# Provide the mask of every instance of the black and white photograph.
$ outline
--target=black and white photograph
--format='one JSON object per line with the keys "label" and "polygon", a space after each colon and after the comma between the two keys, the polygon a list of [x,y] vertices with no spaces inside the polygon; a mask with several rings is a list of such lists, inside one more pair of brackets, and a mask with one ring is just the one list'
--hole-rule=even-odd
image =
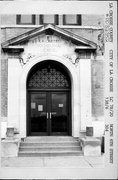
{"label": "black and white photograph", "polygon": [[[1,39],[1,69],[0,67],[1,89],[0,93],[1,105],[0,109],[1,113],[1,133],[0,178],[5,179],[107,179],[117,179],[117,162],[118,158],[117,153],[118,149],[117,142],[117,55],[117,30],[116,1],[107,2],[93,1],[62,1],[38,1],[25,1],[10,5],[10,2],[8,7],[0,2],[0,8],[5,6],[5,10],[1,9],[0,17]],[[12,5],[14,7],[12,12]]]}

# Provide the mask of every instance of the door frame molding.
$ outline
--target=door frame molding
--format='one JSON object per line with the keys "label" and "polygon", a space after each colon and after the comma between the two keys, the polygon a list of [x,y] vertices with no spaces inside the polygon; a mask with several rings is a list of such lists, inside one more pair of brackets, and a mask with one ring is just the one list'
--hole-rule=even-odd
{"label": "door frame molding", "polygon": [[27,77],[30,70],[33,66],[40,62],[50,60],[56,61],[60,63],[65,66],[68,70],[70,75],[71,83],[71,97],[72,117],[72,136],[75,137],[79,137],[80,125],[80,104],[80,86],[79,79],[80,81],[79,63],[77,67],[71,63],[68,59],[62,56],[59,56],[51,54],[52,55],[46,55],[33,58],[23,67],[22,72],[20,77],[19,88],[19,120],[20,124],[19,125],[20,133],[20,137],[26,137],[26,106],[27,100],[26,102],[27,95],[27,91],[26,87]]}

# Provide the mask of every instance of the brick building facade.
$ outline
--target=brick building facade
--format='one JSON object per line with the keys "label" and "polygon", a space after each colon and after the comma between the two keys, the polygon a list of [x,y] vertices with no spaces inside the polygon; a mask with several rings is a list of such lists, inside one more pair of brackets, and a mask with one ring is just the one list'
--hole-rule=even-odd
{"label": "brick building facade", "polygon": [[[64,72],[64,76],[68,79],[65,75],[69,76],[71,82],[69,100],[67,95],[67,99],[66,106],[69,106],[71,113],[69,115],[69,129],[66,134],[75,137],[79,137],[82,132],[86,131],[86,126],[94,126],[94,136],[102,136],[104,132],[104,39],[104,20],[103,16],[97,15],[1,15],[1,38],[2,42],[1,65],[1,112],[2,118],[1,122],[2,126],[2,138],[6,137],[6,130],[8,126],[13,126],[21,139],[32,134],[32,133],[28,131],[33,131],[27,126],[32,125],[31,120],[31,109],[28,112],[27,108],[32,108],[28,105],[29,101],[27,95],[29,91],[27,89],[27,79],[30,75],[30,72],[35,73],[37,69],[35,65],[43,67],[42,62],[48,68],[45,62],[51,62],[50,66],[54,67],[55,70],[58,65],[60,66],[60,73]],[[42,93],[49,91],[51,88],[50,92],[55,91],[57,87],[53,88],[48,87],[48,90],[38,87],[36,91],[37,93],[39,88]],[[57,130],[57,135],[63,131],[67,131],[65,130]],[[64,105],[61,101],[59,105],[62,109]],[[42,106],[39,107],[38,111],[43,111]],[[60,91],[64,93],[67,91],[62,91],[63,87]],[[47,129],[46,133],[50,134]],[[33,89],[31,93],[34,93]],[[48,101],[52,103],[52,100]],[[51,109],[48,106],[47,109]],[[47,116],[48,119],[49,114]]]}

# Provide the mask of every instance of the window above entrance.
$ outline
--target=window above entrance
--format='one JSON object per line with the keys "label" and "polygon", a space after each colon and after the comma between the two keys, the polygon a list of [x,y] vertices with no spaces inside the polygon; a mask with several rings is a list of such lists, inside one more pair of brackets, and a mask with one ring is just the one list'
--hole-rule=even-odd
{"label": "window above entrance", "polygon": [[40,63],[40,66],[38,65],[34,68],[31,71],[28,78],[27,84],[27,88],[30,89],[44,89],[42,88],[51,89],[57,89],[70,88],[70,81],[69,77],[67,73],[64,69],[64,68],[60,66],[60,63],[54,63],[53,61],[49,61],[49,60],[43,63]]}
{"label": "window above entrance", "polygon": [[17,15],[17,24],[22,25],[34,25],[35,23],[35,15]]}
{"label": "window above entrance", "polygon": [[66,14],[62,15],[56,14],[42,14],[36,15],[24,14],[20,15],[22,14],[16,16],[16,24],[21,25],[42,25],[47,24],[62,25],[82,25],[82,20],[81,16],[83,15],[77,14]]}
{"label": "window above entrance", "polygon": [[69,14],[67,15],[63,15],[63,25],[81,25],[81,15],[76,15],[70,14],[72,15]]}
{"label": "window above entrance", "polygon": [[58,25],[58,15],[51,15],[45,14],[47,15],[40,15],[40,24],[53,24]]}

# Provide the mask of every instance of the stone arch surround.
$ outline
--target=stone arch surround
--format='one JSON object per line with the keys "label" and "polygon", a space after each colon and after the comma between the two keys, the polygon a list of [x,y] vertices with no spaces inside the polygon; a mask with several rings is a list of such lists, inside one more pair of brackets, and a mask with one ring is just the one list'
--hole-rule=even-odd
{"label": "stone arch surround", "polygon": [[45,55],[47,56],[42,56],[34,58],[33,58],[24,66],[20,77],[19,86],[19,123],[20,137],[26,137],[26,90],[27,92],[26,83],[28,74],[31,68],[38,63],[43,62],[41,61],[49,60],[56,61],[60,63],[65,66],[68,69],[71,81],[71,100],[72,106],[71,104],[72,110],[71,108],[72,114],[72,136],[77,137],[79,136],[80,124],[80,95],[79,90],[80,92],[79,77],[79,66],[77,67],[71,62],[67,59],[63,57],[52,55]]}

